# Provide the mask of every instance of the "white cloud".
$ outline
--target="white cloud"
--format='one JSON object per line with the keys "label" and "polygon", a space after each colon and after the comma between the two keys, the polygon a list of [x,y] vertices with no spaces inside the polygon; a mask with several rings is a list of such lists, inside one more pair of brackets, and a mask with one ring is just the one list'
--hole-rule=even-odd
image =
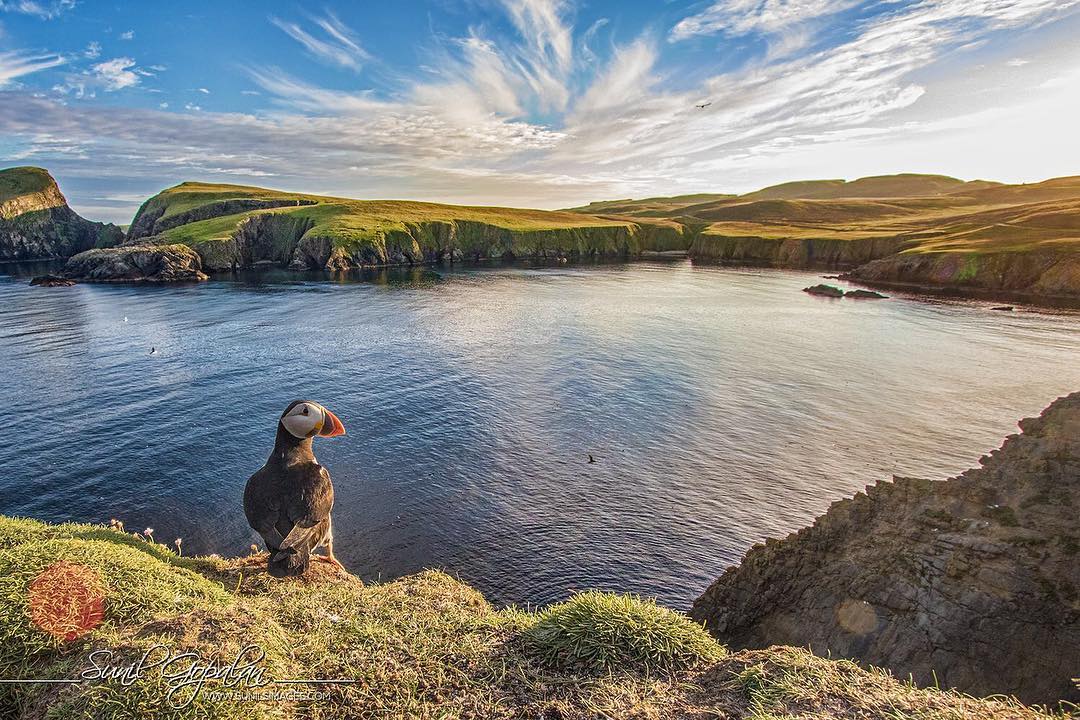
{"label": "white cloud", "polygon": [[674,42],[695,36],[722,33],[732,35],[741,35],[753,32],[778,33],[792,26],[845,10],[858,4],[860,0],[719,0],[700,13],[683,19],[672,28],[668,38]]}
{"label": "white cloud", "polygon": [[321,37],[317,37],[294,22],[284,21],[276,17],[271,17],[270,21],[299,43],[313,56],[326,63],[358,71],[364,62],[370,58],[369,54],[360,46],[352,30],[330,12],[325,17],[313,19],[314,24],[321,29]]}
{"label": "white cloud", "polygon": [[210,94],[210,92],[207,88],[201,87],[196,89],[197,92],[208,95]]}
{"label": "white cloud", "polygon": [[120,34],[119,37],[122,40],[132,40],[135,34],[133,30],[129,30]]}
{"label": "white cloud", "polygon": [[44,54],[31,55],[17,51],[0,52],[0,89],[18,77],[44,70],[64,64],[65,60],[58,55]]}
{"label": "white cloud", "polygon": [[42,19],[52,19],[75,6],[75,0],[53,0],[49,2],[42,2],[35,0],[14,0],[6,1],[0,0],[0,11],[13,12],[35,16]]}
{"label": "white cloud", "polygon": [[1030,63],[1030,60],[1022,58],[1015,58],[1008,60],[1005,64],[1010,67],[1021,67]]}
{"label": "white cloud", "polygon": [[[67,139],[94,158],[102,173],[176,181],[201,176],[274,177],[277,186],[345,194],[552,207],[606,197],[712,190],[745,190],[805,174],[837,176],[906,170],[962,174],[966,167],[998,180],[1038,167],[1080,166],[1080,150],[1064,127],[1079,109],[1066,98],[1080,72],[1080,53],[1063,38],[1080,25],[1080,15],[1068,17],[1065,30],[1050,21],[1080,0],[942,0],[890,5],[882,15],[853,24],[834,47],[808,42],[814,51],[770,53],[741,67],[702,78],[664,61],[672,46],[649,32],[590,57],[585,51],[590,30],[574,33],[570,7],[556,2],[504,0],[510,33],[478,25],[461,38],[436,37],[427,71],[417,77],[395,77],[395,94],[329,87],[264,66],[247,71],[274,109],[250,113],[203,112],[192,102],[182,112],[78,106],[10,91],[0,101],[0,139],[47,161],[51,147],[31,140],[46,130]],[[1001,72],[1003,64],[1018,56],[1044,67],[1063,69],[1055,84],[1033,85],[1023,72]],[[992,140],[993,153],[974,151],[968,137]],[[1012,132],[1028,153],[1002,151]],[[976,161],[949,150],[945,137],[967,149]],[[1063,148],[1051,157],[1031,151],[1055,143]],[[1048,132],[1018,129],[1024,116]],[[982,43],[994,39],[976,54],[960,49]],[[979,111],[1017,106],[1006,115]],[[1061,117],[1048,124],[1045,113],[1055,109]],[[990,172],[1001,157],[1003,172]],[[1020,137],[1039,134],[1038,144]]]}
{"label": "white cloud", "polygon": [[99,57],[101,53],[101,46],[99,42],[91,41],[87,46],[83,53],[84,57],[90,59],[95,59]]}
{"label": "white cloud", "polygon": [[133,70],[136,64],[133,59],[126,57],[119,57],[92,66],[91,70],[93,74],[102,84],[106,91],[114,91],[134,86],[139,83],[139,74],[137,69]]}

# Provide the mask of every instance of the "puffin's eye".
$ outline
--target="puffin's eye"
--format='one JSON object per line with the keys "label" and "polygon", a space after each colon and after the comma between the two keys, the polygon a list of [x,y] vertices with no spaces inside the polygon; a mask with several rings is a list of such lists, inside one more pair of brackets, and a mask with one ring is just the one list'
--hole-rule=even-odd
{"label": "puffin's eye", "polygon": [[309,414],[309,410],[307,406],[304,406],[303,411],[302,411],[304,415],[308,415]]}

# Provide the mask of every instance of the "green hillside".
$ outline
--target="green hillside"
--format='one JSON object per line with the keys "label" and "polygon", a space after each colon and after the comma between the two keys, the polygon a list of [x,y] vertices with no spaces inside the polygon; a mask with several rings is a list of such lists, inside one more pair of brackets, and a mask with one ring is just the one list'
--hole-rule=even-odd
{"label": "green hillside", "polygon": [[502,257],[547,258],[594,256],[635,256],[644,251],[687,250],[690,240],[682,225],[665,219],[614,219],[571,212],[493,207],[457,206],[413,201],[359,200],[283,192],[247,186],[183,183],[154,196],[141,207],[129,228],[129,241],[144,239],[156,243],[182,243],[195,247],[211,270],[227,269],[265,260],[296,266],[337,269],[400,263],[430,262],[443,259]]}
{"label": "green hillside", "polygon": [[48,172],[41,168],[25,166],[4,169],[0,170],[0,204],[24,195],[43,192],[55,186],[55,182]]}

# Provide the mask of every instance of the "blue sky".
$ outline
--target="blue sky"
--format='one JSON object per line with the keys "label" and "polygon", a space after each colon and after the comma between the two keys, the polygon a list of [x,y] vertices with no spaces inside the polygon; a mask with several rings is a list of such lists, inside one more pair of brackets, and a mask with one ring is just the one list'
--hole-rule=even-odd
{"label": "blue sky", "polygon": [[0,166],[34,164],[53,170],[73,206],[89,218],[127,222],[142,199],[165,187],[189,179],[250,184],[349,196],[564,208],[597,199],[706,191],[739,192],[786,180],[912,171],[1019,182],[1080,173],[1080,145],[1074,129],[1080,101],[1080,0],[728,0],[633,2],[549,0],[450,0],[347,3],[95,2],[88,0],[0,0]]}

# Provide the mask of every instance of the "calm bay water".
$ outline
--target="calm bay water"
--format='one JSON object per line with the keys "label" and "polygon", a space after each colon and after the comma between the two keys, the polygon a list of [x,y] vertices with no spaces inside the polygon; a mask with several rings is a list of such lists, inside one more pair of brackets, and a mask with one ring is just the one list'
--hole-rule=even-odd
{"label": "calm bay water", "polygon": [[0,276],[0,404],[0,513],[103,523],[117,516],[132,530],[152,526],[161,541],[183,536],[185,552],[241,554],[254,539],[241,512],[242,486],[272,448],[277,416],[292,398],[321,401],[344,421],[348,435],[316,442],[316,454],[334,478],[336,551],[361,577],[386,579],[427,567],[441,567],[480,588],[494,603],[546,603],[585,587],[634,591],[682,608],[753,543],[800,528],[833,501],[894,474],[940,479],[964,470],[1057,396],[1080,388],[1080,315],[1026,312],[1000,313],[982,304],[895,298],[885,301],[832,301],[798,292],[818,279],[811,273],[703,268],[681,262],[546,268],[509,267],[393,272],[347,282],[272,273],[245,279],[166,287],[86,285],[60,289],[30,288],[25,277]]}

